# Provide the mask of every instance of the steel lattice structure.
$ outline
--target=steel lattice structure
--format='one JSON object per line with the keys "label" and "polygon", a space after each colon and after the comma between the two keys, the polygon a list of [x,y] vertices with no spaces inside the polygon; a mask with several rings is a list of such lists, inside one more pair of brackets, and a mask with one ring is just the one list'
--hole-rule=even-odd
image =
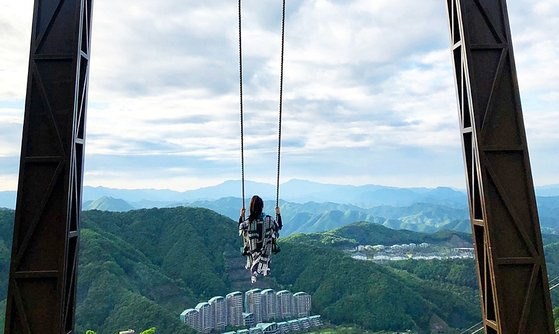
{"label": "steel lattice structure", "polygon": [[5,334],[27,333],[73,333],[76,292],[77,263],[81,201],[88,78],[90,46],[91,0],[35,0],[34,9],[21,158],[6,315]]}
{"label": "steel lattice structure", "polygon": [[469,199],[470,212],[474,242],[485,332],[491,334],[554,333],[548,280],[524,126],[506,3],[506,0],[447,0],[452,48],[459,108],[460,123]]}

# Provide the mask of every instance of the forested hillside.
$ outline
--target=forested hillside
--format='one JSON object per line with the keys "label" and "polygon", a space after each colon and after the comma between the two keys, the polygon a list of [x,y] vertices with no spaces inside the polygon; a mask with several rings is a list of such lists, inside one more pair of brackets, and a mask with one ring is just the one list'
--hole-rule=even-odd
{"label": "forested hillside", "polygon": [[91,210],[111,211],[116,212],[122,212],[134,210],[134,207],[125,201],[121,199],[117,199],[112,197],[105,196],[100,198],[93,201],[87,201],[83,202],[82,206],[84,211]]}
{"label": "forested hillside", "polygon": [[[430,233],[445,229],[466,232],[470,231],[468,212],[465,207],[457,207],[431,203],[415,203],[408,206],[390,206],[386,205],[366,208],[354,205],[329,202],[314,202],[298,203],[282,201],[280,204],[285,224],[283,234],[288,235],[296,233],[322,232],[345,226],[358,221],[370,221],[394,229],[404,229]],[[216,200],[207,200],[184,203],[185,206],[208,208],[236,220],[239,213],[239,205],[241,199],[229,197]],[[265,209],[272,213],[275,205],[275,201],[265,201]]]}
{"label": "forested hillside", "polygon": [[471,235],[453,231],[440,231],[432,234],[415,232],[406,230],[397,230],[391,229],[373,222],[358,222],[340,228],[325,232],[319,233],[295,234],[286,238],[287,240],[299,243],[318,245],[324,245],[340,249],[345,249],[361,245],[390,245],[406,243],[430,243],[440,245],[445,245],[451,247],[471,247],[472,242]]}
{"label": "forested hillside", "polygon": [[7,283],[9,271],[9,262],[11,249],[12,227],[14,215],[13,211],[0,208],[0,333],[3,333],[4,329],[4,322],[5,308],[7,289]]}
{"label": "forested hillside", "polygon": [[[119,329],[157,327],[161,333],[189,333],[188,329],[179,323],[178,316],[181,311],[215,295],[223,295],[235,289],[247,290],[251,287],[247,273],[238,268],[240,243],[235,222],[210,210],[187,208],[141,210],[119,213],[93,211],[83,212],[78,289],[77,321],[79,333],[93,328],[100,333],[114,333]],[[423,261],[402,261],[383,265],[351,259],[338,249],[338,241],[345,245],[366,244],[390,244],[408,242],[428,242],[454,245],[470,241],[469,235],[452,232],[430,234],[392,230],[372,223],[357,223],[330,232],[305,235],[294,235],[281,241],[282,252],[274,258],[272,279],[258,281],[260,286],[307,291],[313,295],[313,312],[323,315],[326,320],[339,325],[348,324],[371,330],[402,330],[409,329],[428,330],[432,321],[444,323],[456,328],[468,327],[479,320],[479,305],[473,260]],[[13,211],[2,210],[0,214],[0,300],[5,299]],[[547,247],[550,271],[555,274],[559,258],[558,244]],[[557,241],[555,237],[545,237],[551,242]]]}
{"label": "forested hillside", "polygon": [[307,291],[313,295],[313,310],[333,322],[339,324],[356,324],[361,327],[373,330],[403,330],[407,329],[428,330],[430,321],[435,317],[439,317],[453,327],[463,328],[476,321],[479,316],[477,292],[469,287],[422,279],[405,271],[365,261],[357,261],[325,246],[308,246],[288,239],[283,245],[283,256],[277,256],[274,274],[278,282],[295,290]]}

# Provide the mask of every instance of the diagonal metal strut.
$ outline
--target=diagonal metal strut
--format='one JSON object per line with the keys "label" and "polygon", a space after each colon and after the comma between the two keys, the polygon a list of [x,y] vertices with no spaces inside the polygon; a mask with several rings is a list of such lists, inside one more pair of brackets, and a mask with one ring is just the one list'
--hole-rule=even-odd
{"label": "diagonal metal strut", "polygon": [[447,5],[458,101],[458,105],[470,209],[483,318],[483,329],[489,334],[554,333],[548,280],[522,113],[507,10],[506,0],[447,0]]}
{"label": "diagonal metal strut", "polygon": [[81,202],[90,43],[90,24],[92,0],[35,0],[31,41],[30,56],[18,188],[6,313],[5,334],[47,334],[74,333],[78,245]]}

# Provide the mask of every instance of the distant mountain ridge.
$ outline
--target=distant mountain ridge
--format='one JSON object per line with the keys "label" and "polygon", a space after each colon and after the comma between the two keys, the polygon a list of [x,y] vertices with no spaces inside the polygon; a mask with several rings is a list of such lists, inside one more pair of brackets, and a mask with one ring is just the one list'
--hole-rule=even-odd
{"label": "distant mountain ridge", "polygon": [[96,200],[84,202],[82,205],[82,210],[95,210],[117,212],[122,212],[134,210],[135,208],[127,202],[123,200],[107,196],[104,196]]}
{"label": "distant mountain ridge", "polygon": [[[298,203],[317,202],[330,202],[355,205],[365,208],[387,205],[392,206],[406,206],[416,203],[430,203],[462,208],[468,206],[465,191],[446,187],[429,188],[425,187],[396,187],[377,185],[347,185],[327,184],[297,179],[293,179],[281,184],[281,199],[290,202]],[[180,203],[204,200],[215,200],[226,197],[239,197],[241,190],[240,180],[229,180],[214,186],[185,191],[177,191],[166,189],[118,189],[114,188],[85,186],[83,193],[83,202],[94,201],[103,197],[110,197],[124,200],[135,208],[142,208],[175,206]],[[258,194],[265,199],[275,199],[275,185],[250,181],[245,181],[246,195]],[[16,191],[0,191],[0,206],[11,209],[15,207]],[[559,185],[548,185],[535,188],[538,196],[559,196]]]}
{"label": "distant mountain ridge", "polygon": [[[387,227],[425,232],[434,232],[444,229],[450,229],[463,232],[470,232],[468,209],[466,194],[462,191],[446,187],[428,188],[403,188],[374,185],[364,185],[360,186],[327,184],[295,179],[281,184],[281,200],[283,217],[286,221],[284,235],[299,232],[318,232],[340,227],[356,221],[365,221],[378,222]],[[240,181],[230,180],[217,185],[183,192],[161,189],[115,189],[103,187],[84,187],[84,210],[126,211],[140,208],[188,206],[209,208],[235,220],[242,202],[238,198],[241,187]],[[542,230],[547,233],[559,233],[559,196],[540,197],[538,201]],[[256,193],[265,199],[268,212],[273,212],[275,189],[273,185],[258,182],[246,181],[247,202],[250,195]],[[0,206],[13,208],[15,201],[15,192],[0,192]],[[552,185],[539,188],[544,194],[559,194],[559,186]]]}
{"label": "distant mountain ridge", "polygon": [[[281,234],[285,236],[295,233],[307,233],[320,232],[338,228],[357,221],[373,222],[394,229],[432,233],[443,230],[452,230],[471,234],[468,209],[451,207],[439,204],[417,203],[407,206],[380,206],[366,209],[355,205],[327,202],[323,203],[311,202],[301,204],[292,202],[280,201],[284,226]],[[169,207],[182,206],[208,208],[234,220],[238,219],[241,198],[228,197],[216,200],[209,200],[170,204]],[[559,233],[559,221],[558,217],[559,209],[559,197],[543,197],[538,199],[542,230],[546,233]],[[83,210],[95,210],[121,212],[133,210],[133,206],[123,200],[105,196],[95,201],[88,201],[83,204]],[[265,201],[265,212],[272,213],[275,201]]]}
{"label": "distant mountain ridge", "polygon": [[552,184],[554,185],[537,186],[536,189],[536,194],[539,196],[559,196],[559,184]]}
{"label": "distant mountain ridge", "polygon": [[[359,186],[327,184],[295,179],[281,184],[281,196],[282,200],[298,203],[315,202],[331,202],[357,205],[365,208],[382,205],[389,205],[404,206],[419,202],[443,204],[451,206],[463,206],[466,201],[466,196],[464,192],[445,187],[431,188],[403,188],[375,185],[363,185]],[[241,190],[240,180],[230,180],[214,186],[180,192],[166,189],[120,189],[85,186],[83,193],[83,202],[94,201],[103,197],[110,197],[124,200],[136,208],[162,207],[171,206],[177,203],[204,200],[214,200],[226,197],[239,197]],[[275,186],[269,184],[250,181],[245,181],[245,187],[247,195],[257,194],[266,199],[275,199]],[[16,193],[12,191],[0,192],[0,207],[14,209]]]}
{"label": "distant mountain ridge", "polygon": [[[404,207],[392,206],[383,206],[366,209],[353,205],[328,202],[324,203],[310,202],[301,204],[292,202],[281,201],[280,204],[284,226],[281,234],[285,236],[295,233],[321,232],[341,227],[359,221],[365,221],[377,223],[395,229],[405,229],[422,232],[434,232],[445,229],[452,229],[464,232],[469,232],[470,228],[467,209],[460,209],[433,204],[419,203]],[[208,208],[232,219],[238,219],[241,199],[229,197],[213,201],[197,201],[183,204],[187,206]],[[268,214],[272,213],[276,201],[265,201],[264,208]]]}

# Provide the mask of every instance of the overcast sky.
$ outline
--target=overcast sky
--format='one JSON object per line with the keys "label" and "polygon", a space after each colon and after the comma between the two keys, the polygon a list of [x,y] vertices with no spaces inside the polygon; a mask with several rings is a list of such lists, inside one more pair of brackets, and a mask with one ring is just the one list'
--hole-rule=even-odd
{"label": "overcast sky", "polygon": [[[464,187],[464,175],[447,29],[445,0],[287,0],[282,181],[297,178],[334,183]],[[134,0],[96,0],[94,5],[85,184],[125,188],[166,188],[184,190],[240,178],[238,75],[237,2],[233,0]],[[521,92],[534,178],[537,185],[559,183],[559,112],[559,0],[510,0],[509,9]],[[246,173],[248,179],[273,183],[275,179],[275,155],[277,135],[281,0],[244,0],[245,117]],[[0,190],[16,189],[26,83],[32,11],[32,0],[0,2]]]}

